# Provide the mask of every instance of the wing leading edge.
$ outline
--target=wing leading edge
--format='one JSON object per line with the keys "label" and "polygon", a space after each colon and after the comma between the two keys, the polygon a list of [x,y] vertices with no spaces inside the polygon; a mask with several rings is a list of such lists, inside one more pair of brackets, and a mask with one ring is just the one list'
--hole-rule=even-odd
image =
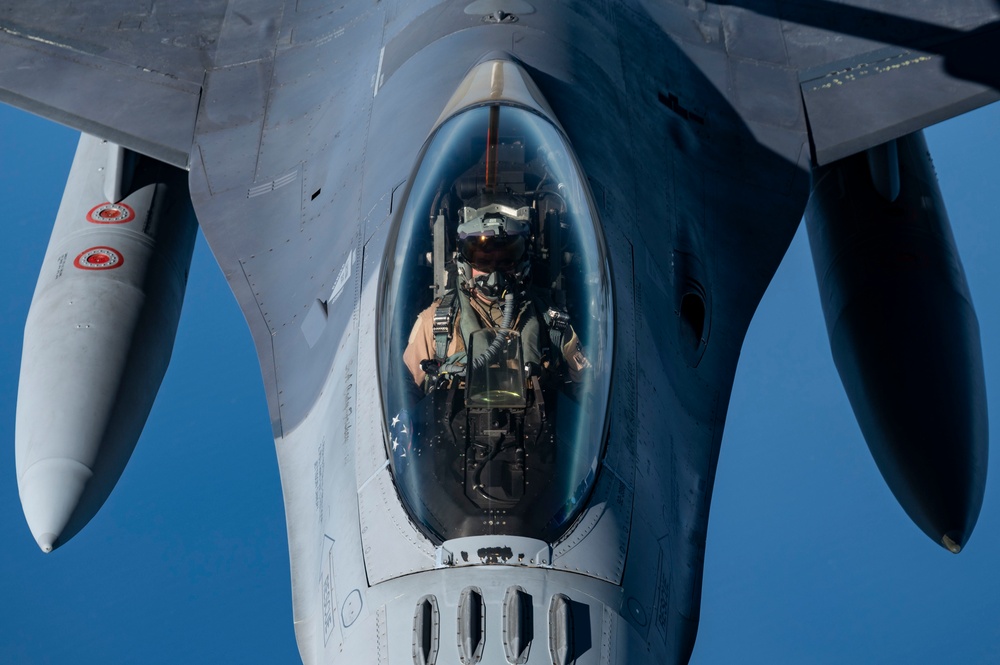
{"label": "wing leading edge", "polygon": [[174,2],[167,8],[153,2],[145,6],[119,1],[88,0],[72,3],[44,0],[40,2],[9,2],[0,6],[0,101],[88,133],[105,138],[173,165],[187,168],[205,73],[217,59],[229,16],[234,14],[234,6],[248,3],[228,3],[223,0]]}
{"label": "wing leading edge", "polygon": [[919,48],[893,46],[857,55],[803,72],[801,76],[801,93],[808,120],[813,157],[816,164],[823,165],[980,107],[1000,99],[1000,76],[995,67],[1000,51],[1000,24],[992,23],[968,32],[952,32],[947,40]]}
{"label": "wing leading edge", "polygon": [[[994,66],[1000,52],[1000,5],[994,0],[960,0],[953,2],[886,0],[737,0],[681,4],[639,0],[654,21],[697,62],[709,69],[696,52],[723,51],[730,62],[728,76],[714,82],[739,106],[748,91],[763,91],[743,112],[749,125],[780,125],[794,94],[804,110],[812,161],[821,165],[1000,99],[1000,76]],[[47,0],[40,2],[10,2],[0,10],[0,101],[123,145],[174,165],[187,168],[206,74],[216,68],[269,59],[275,44],[275,21],[282,13],[257,0],[170,3],[169,10],[154,2],[142,8],[120,0],[111,3],[91,0],[70,4]],[[790,146],[785,156],[795,163],[798,157]],[[781,95],[771,89],[780,78]],[[763,98],[774,99],[773,109]]]}
{"label": "wing leading edge", "polygon": [[[1000,99],[1000,76],[994,64],[1000,60],[1000,5],[994,0],[957,0],[948,4],[926,0],[719,0],[713,3],[668,3],[655,0],[640,0],[649,17],[695,62],[730,102],[760,142],[792,162],[799,161],[798,142],[789,135],[808,138],[811,162],[823,165]],[[800,107],[804,116],[804,126],[796,115]]]}

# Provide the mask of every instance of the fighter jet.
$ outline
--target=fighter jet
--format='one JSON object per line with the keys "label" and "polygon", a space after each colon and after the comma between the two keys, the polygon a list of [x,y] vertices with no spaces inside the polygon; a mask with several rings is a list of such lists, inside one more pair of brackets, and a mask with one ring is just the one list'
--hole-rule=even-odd
{"label": "fighter jet", "polygon": [[480,0],[472,3],[208,4],[189,11],[101,7],[69,17],[66,8],[18,5],[0,13],[3,100],[83,131],[25,329],[15,448],[22,507],[36,542],[48,552],[80,531],[108,497],[136,443],[169,359],[197,223],[201,226],[246,316],[260,358],[282,478],[291,553],[296,638],[304,662],[686,663],[696,632],[709,501],[736,361],[751,316],[805,209],[834,358],[862,430],[887,484],[918,527],[952,553],[965,546],[982,504],[987,448],[984,381],[978,327],[921,128],[997,99],[995,5],[969,2],[944,8],[896,3],[608,3],[576,5]]}

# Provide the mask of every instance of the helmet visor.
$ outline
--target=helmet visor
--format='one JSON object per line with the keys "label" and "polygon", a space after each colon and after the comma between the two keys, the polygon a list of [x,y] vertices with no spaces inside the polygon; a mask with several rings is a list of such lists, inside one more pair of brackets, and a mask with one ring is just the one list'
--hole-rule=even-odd
{"label": "helmet visor", "polygon": [[459,243],[462,256],[476,270],[484,273],[499,272],[511,272],[517,268],[525,253],[526,242],[524,237],[519,235],[495,236],[477,235],[460,239]]}

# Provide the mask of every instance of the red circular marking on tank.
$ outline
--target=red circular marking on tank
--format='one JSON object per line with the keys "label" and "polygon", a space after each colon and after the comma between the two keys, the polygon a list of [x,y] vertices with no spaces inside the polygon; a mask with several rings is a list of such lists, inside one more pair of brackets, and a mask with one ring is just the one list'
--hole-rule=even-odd
{"label": "red circular marking on tank", "polygon": [[99,224],[118,224],[130,222],[135,218],[135,212],[131,207],[123,203],[114,203],[107,202],[97,205],[89,211],[86,217],[88,222]]}
{"label": "red circular marking on tank", "polygon": [[74,261],[74,266],[80,269],[87,270],[107,270],[120,267],[124,261],[123,256],[117,250],[107,247],[92,247],[79,254]]}

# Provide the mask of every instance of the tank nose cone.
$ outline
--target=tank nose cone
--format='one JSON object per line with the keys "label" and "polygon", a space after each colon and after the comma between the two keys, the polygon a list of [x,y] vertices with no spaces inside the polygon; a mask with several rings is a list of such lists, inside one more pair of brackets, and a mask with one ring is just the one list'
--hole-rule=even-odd
{"label": "tank nose cone", "polygon": [[54,545],[57,538],[57,534],[48,533],[44,533],[36,537],[36,542],[44,553],[49,553],[54,549]]}
{"label": "tank nose cone", "polygon": [[47,458],[39,461],[29,467],[19,479],[19,491],[22,509],[32,535],[43,552],[49,553],[57,546],[59,537],[65,529],[78,505],[92,473],[88,467],[78,461],[66,458]]}
{"label": "tank nose cone", "polygon": [[943,535],[941,539],[941,545],[954,554],[958,554],[963,548],[965,541],[965,533],[954,531]]}

